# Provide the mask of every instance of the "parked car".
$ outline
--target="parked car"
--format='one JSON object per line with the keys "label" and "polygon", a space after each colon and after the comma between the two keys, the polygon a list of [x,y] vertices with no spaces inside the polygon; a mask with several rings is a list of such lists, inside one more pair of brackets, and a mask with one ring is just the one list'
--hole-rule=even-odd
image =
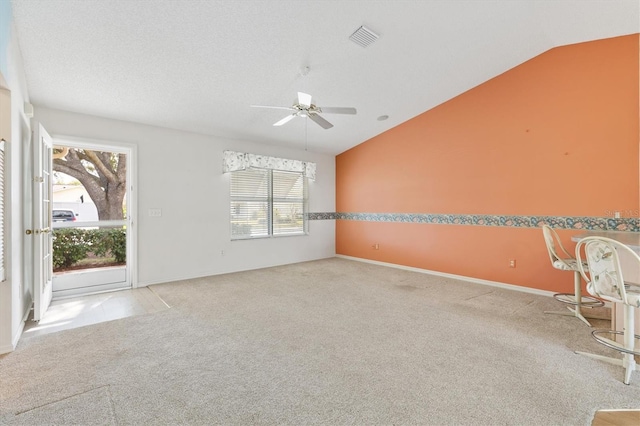
{"label": "parked car", "polygon": [[79,216],[73,210],[65,209],[53,209],[52,212],[52,221],[56,222],[77,221],[76,216]]}

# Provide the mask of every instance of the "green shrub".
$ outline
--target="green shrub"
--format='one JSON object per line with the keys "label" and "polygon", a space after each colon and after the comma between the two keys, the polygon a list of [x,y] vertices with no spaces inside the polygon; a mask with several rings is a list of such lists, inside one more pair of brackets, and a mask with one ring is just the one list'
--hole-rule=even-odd
{"label": "green shrub", "polygon": [[92,253],[98,257],[114,257],[117,263],[126,263],[126,230],[122,229],[96,229],[88,230],[69,228],[62,229],[57,229],[53,231],[53,263],[54,269],[67,268],[87,257],[87,253]]}
{"label": "green shrub", "polygon": [[123,229],[101,229],[97,230],[87,231],[87,238],[91,243],[91,250],[96,256],[101,257],[107,256],[114,257],[116,262],[121,263],[126,262],[126,231]]}
{"label": "green shrub", "polygon": [[67,228],[63,229],[58,229],[53,231],[53,265],[55,269],[69,267],[80,260],[85,258],[89,248],[85,241],[84,237],[85,231],[80,229]]}
{"label": "green shrub", "polygon": [[116,262],[121,263],[126,262],[126,231],[123,229],[113,229],[109,230],[111,245],[109,249],[111,253],[115,258]]}

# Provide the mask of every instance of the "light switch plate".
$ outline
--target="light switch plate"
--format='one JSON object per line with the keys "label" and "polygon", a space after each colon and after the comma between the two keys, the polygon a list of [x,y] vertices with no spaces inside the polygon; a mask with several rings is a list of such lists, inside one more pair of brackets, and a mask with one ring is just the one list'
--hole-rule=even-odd
{"label": "light switch plate", "polygon": [[162,212],[161,209],[158,208],[148,209],[148,216],[151,217],[160,217],[162,216]]}

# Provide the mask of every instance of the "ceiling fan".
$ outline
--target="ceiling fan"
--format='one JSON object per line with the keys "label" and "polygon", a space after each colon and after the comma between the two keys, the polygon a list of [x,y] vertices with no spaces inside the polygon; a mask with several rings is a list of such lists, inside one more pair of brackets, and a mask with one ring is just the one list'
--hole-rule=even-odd
{"label": "ceiling fan", "polygon": [[260,108],[282,109],[292,111],[290,114],[272,125],[279,126],[283,125],[296,117],[308,117],[323,128],[326,129],[333,127],[333,125],[321,116],[318,113],[337,114],[346,114],[355,115],[357,112],[355,108],[349,107],[320,107],[313,104],[311,95],[302,92],[298,92],[298,98],[291,107],[275,106],[251,105],[251,107]]}

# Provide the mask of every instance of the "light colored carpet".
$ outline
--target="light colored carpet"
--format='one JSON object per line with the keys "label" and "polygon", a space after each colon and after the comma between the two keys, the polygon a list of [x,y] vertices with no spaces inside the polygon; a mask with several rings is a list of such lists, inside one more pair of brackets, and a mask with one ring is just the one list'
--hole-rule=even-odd
{"label": "light colored carpet", "polygon": [[574,349],[615,355],[591,339],[589,328],[576,318],[542,314],[544,310],[557,310],[562,305],[550,298],[336,258],[153,286],[153,290],[171,306],[169,310],[21,340],[16,351],[0,358],[0,424],[180,424],[471,425],[589,425],[597,408],[640,408],[640,373],[634,372],[630,386],[622,384],[622,368],[576,355]]}

